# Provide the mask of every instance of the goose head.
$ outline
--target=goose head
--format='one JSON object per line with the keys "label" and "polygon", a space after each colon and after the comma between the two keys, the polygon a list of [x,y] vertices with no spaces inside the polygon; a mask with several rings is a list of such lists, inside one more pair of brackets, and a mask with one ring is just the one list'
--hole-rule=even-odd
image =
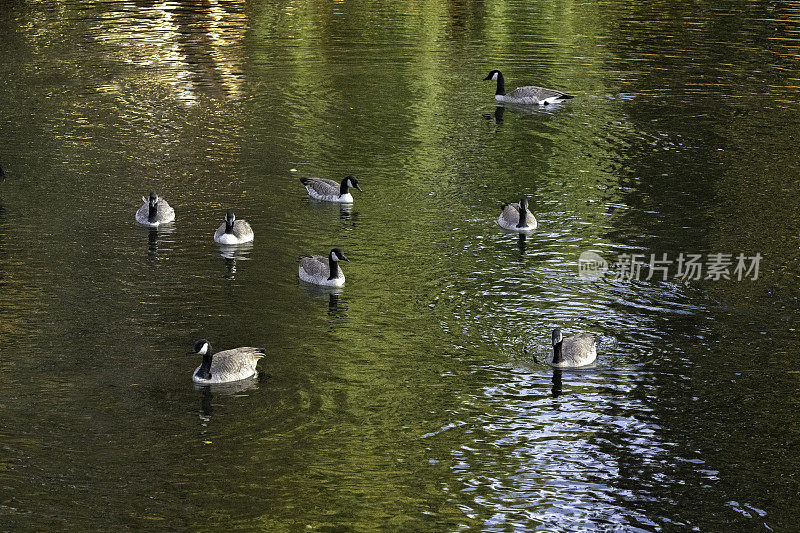
{"label": "goose head", "polygon": [[143,197],[143,199],[148,206],[148,221],[154,224],[157,220],[157,205],[160,199],[155,192],[151,191],[148,200],[148,198]]}
{"label": "goose head", "polygon": [[228,209],[225,215],[226,233],[232,232],[234,224],[236,217],[232,209]]}
{"label": "goose head", "polygon": [[489,73],[484,79],[484,81],[496,81],[499,77],[503,77],[499,70],[493,70],[489,72]]}
{"label": "goose head", "polygon": [[149,205],[150,208],[154,208],[160,199],[156,193],[152,191],[151,191],[148,197],[143,196],[142,199],[144,203]]}
{"label": "goose head", "polygon": [[335,248],[331,250],[329,257],[332,262],[336,262],[340,260],[343,260],[349,262],[349,259],[346,258],[342,251],[338,248]]}
{"label": "goose head", "polygon": [[354,176],[350,175],[349,175],[345,178],[345,182],[349,187],[353,187],[355,188],[361,192],[363,192],[360,188],[358,181]]}
{"label": "goose head", "polygon": [[201,339],[196,342],[192,350],[189,351],[188,354],[198,354],[203,355],[203,361],[201,365],[197,370],[195,374],[198,377],[202,379],[210,379],[211,377],[210,366],[211,368],[213,353],[212,355],[210,343],[205,339]]}
{"label": "goose head", "polygon": [[562,342],[563,338],[562,333],[560,328],[555,328],[552,333],[552,344],[554,347],[560,343]]}
{"label": "goose head", "polygon": [[521,197],[519,204],[521,216],[528,212],[528,203],[527,199],[524,197],[522,199]]}
{"label": "goose head", "polygon": [[205,355],[210,352],[210,343],[205,339],[199,339],[194,345],[193,349],[187,352],[187,354],[194,355],[194,354]]}

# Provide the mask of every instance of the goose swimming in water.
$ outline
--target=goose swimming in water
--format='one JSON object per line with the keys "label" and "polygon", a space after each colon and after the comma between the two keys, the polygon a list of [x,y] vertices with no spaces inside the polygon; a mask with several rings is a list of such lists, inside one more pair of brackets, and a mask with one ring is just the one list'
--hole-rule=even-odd
{"label": "goose swimming in water", "polygon": [[555,328],[552,333],[553,354],[547,354],[546,363],[555,368],[570,368],[586,366],[594,362],[597,358],[596,347],[596,339],[594,335],[587,333],[581,333],[567,338],[563,338],[560,328]]}
{"label": "goose swimming in water", "polygon": [[497,221],[500,226],[508,230],[518,232],[529,232],[534,230],[538,227],[538,222],[534,216],[528,209],[528,204],[527,199],[523,197],[519,203],[504,203],[501,208],[501,213]]}
{"label": "goose swimming in water", "polygon": [[313,284],[331,287],[342,287],[345,282],[345,276],[338,264],[339,260],[349,261],[339,248],[333,248],[327,257],[318,255],[312,256],[306,256],[301,258],[299,268],[299,276],[301,280]]}
{"label": "goose swimming in water", "polygon": [[175,217],[174,209],[163,199],[151,191],[149,198],[142,197],[144,204],[137,210],[135,218],[137,222],[149,227],[157,227],[160,225],[169,223],[174,221]]}
{"label": "goose swimming in water", "polygon": [[194,371],[193,382],[201,384],[208,384],[223,383],[245,379],[257,374],[256,366],[259,359],[265,356],[264,348],[248,347],[241,347],[214,353],[209,342],[204,338],[195,343],[194,348],[186,353],[203,355],[202,364]]}
{"label": "goose swimming in water", "polygon": [[361,191],[358,181],[354,176],[348,175],[339,183],[331,179],[317,178],[300,178],[301,183],[305,186],[310,197],[314,199],[319,200],[342,203],[352,203],[353,199],[352,195],[349,191],[349,187],[353,187]]}
{"label": "goose swimming in water", "polygon": [[535,86],[525,86],[516,88],[510,93],[506,95],[503,74],[498,70],[492,70],[483,81],[491,80],[496,81],[497,85],[495,97],[496,101],[505,103],[529,105],[547,105],[553,103],[561,102],[568,99],[574,98],[574,96],[556,90]]}
{"label": "goose swimming in water", "polygon": [[254,238],[254,234],[250,224],[243,220],[237,220],[233,210],[229,209],[226,213],[225,217],[225,221],[217,230],[214,235],[214,240],[218,243],[226,245],[240,244],[252,241]]}

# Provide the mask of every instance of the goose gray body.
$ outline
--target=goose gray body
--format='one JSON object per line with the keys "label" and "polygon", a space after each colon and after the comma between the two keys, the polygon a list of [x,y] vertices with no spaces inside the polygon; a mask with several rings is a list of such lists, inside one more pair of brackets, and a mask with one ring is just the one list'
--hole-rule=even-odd
{"label": "goose gray body", "polygon": [[299,267],[299,278],[308,283],[331,287],[342,287],[345,282],[345,277],[341,268],[338,264],[339,259],[347,260],[339,249],[333,249],[328,256],[317,255],[301,257]]}
{"label": "goose gray body", "polygon": [[567,94],[556,90],[535,86],[525,86],[516,88],[514,91],[505,95],[496,95],[496,100],[502,102],[508,103],[544,105],[564,100],[573,98],[573,96]]}
{"label": "goose gray body", "polygon": [[237,220],[232,210],[228,210],[225,217],[225,221],[217,230],[214,235],[214,239],[218,244],[230,245],[251,242],[254,238],[254,233],[249,223],[243,220]]}
{"label": "goose gray body", "polygon": [[587,333],[580,333],[571,337],[565,338],[561,336],[560,328],[553,331],[553,352],[548,354],[546,359],[547,364],[555,368],[572,368],[585,366],[594,362],[597,358],[596,345],[596,338],[593,334]]}
{"label": "goose gray body", "polygon": [[193,351],[189,353],[203,354],[203,363],[194,370],[193,381],[199,384],[210,384],[231,382],[248,378],[257,374],[256,364],[265,354],[265,349],[254,347],[241,347],[214,353],[208,341],[202,340],[196,343]]}
{"label": "goose gray body", "polygon": [[155,193],[151,192],[149,198],[141,197],[144,203],[137,211],[135,217],[137,222],[148,227],[157,227],[160,225],[169,223],[175,221],[175,213],[173,208],[162,198],[158,197]]}
{"label": "goose gray body", "polygon": [[523,199],[518,203],[511,203],[503,204],[500,215],[498,218],[498,224],[505,229],[517,232],[529,232],[537,229],[538,223],[535,217],[528,208],[527,200]]}
{"label": "goose gray body", "polygon": [[497,87],[495,96],[495,100],[499,102],[506,103],[528,105],[546,105],[559,102],[573,98],[573,96],[558,90],[535,86],[525,86],[519,87],[508,93],[505,92],[504,79],[502,73],[497,70],[492,70],[484,80],[492,80],[497,81]]}
{"label": "goose gray body", "polygon": [[314,199],[333,202],[344,203],[353,203],[353,195],[349,192],[349,188],[353,187],[361,191],[358,181],[352,176],[347,176],[340,182],[324,178],[301,178],[300,180],[307,190],[310,197]]}

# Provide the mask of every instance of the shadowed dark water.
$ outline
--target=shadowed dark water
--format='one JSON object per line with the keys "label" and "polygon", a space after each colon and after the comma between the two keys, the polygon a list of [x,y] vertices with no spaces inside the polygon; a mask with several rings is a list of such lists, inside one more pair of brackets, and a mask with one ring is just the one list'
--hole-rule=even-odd
{"label": "shadowed dark water", "polygon": [[[800,258],[799,2],[396,2],[4,2],[0,11],[0,200],[0,523],[8,530],[85,529],[461,530],[791,530],[799,522],[800,376],[798,329]],[[687,280],[626,279],[578,277],[578,256],[592,249],[614,264],[620,255],[762,254],[758,279]],[[201,336],[220,349],[249,344],[267,348],[259,378],[219,387],[195,388],[190,375],[200,361],[183,353]],[[556,374],[542,363],[555,326],[602,335],[596,366]],[[568,90],[577,97],[558,108],[495,108],[487,71],[501,68],[509,87],[533,83]],[[315,290],[297,281],[297,257],[335,247],[345,250],[347,285],[338,293]],[[297,179],[308,175],[339,179],[352,172],[363,187],[351,208],[310,202]],[[254,246],[231,254],[211,238],[229,206],[254,227]],[[525,239],[498,229],[499,206],[526,195],[541,227]],[[133,214],[152,188],[176,209],[176,224],[156,232],[137,226]]]}

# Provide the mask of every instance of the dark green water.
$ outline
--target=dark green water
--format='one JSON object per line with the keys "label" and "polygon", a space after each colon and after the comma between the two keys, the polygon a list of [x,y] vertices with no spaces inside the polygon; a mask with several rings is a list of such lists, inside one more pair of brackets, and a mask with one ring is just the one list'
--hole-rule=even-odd
{"label": "dark green water", "polygon": [[[5,2],[0,5],[0,161],[7,176],[0,189],[0,530],[230,529],[311,530],[793,530],[800,521],[800,371],[798,329],[800,266],[800,60],[800,2],[789,2],[341,2]],[[577,275],[578,255],[592,249],[614,262],[619,254],[762,254],[758,280],[587,280]],[[230,387],[194,388],[190,375],[200,361],[183,353],[201,336],[220,350],[244,344],[267,347],[258,380]],[[557,376],[541,363],[554,327],[602,334],[597,366]],[[536,84],[569,90],[577,98],[554,110],[495,109],[492,83],[480,81],[494,67],[503,70],[509,86]],[[344,248],[347,285],[339,295],[310,290],[296,281],[298,256]],[[298,176],[340,177],[356,174],[364,190],[351,209],[309,203]],[[257,236],[253,248],[226,260],[211,238],[228,206],[251,223]],[[495,224],[500,204],[527,195],[541,228],[523,241]],[[153,188],[174,206],[178,217],[171,229],[152,233],[133,222],[141,197]]]}

